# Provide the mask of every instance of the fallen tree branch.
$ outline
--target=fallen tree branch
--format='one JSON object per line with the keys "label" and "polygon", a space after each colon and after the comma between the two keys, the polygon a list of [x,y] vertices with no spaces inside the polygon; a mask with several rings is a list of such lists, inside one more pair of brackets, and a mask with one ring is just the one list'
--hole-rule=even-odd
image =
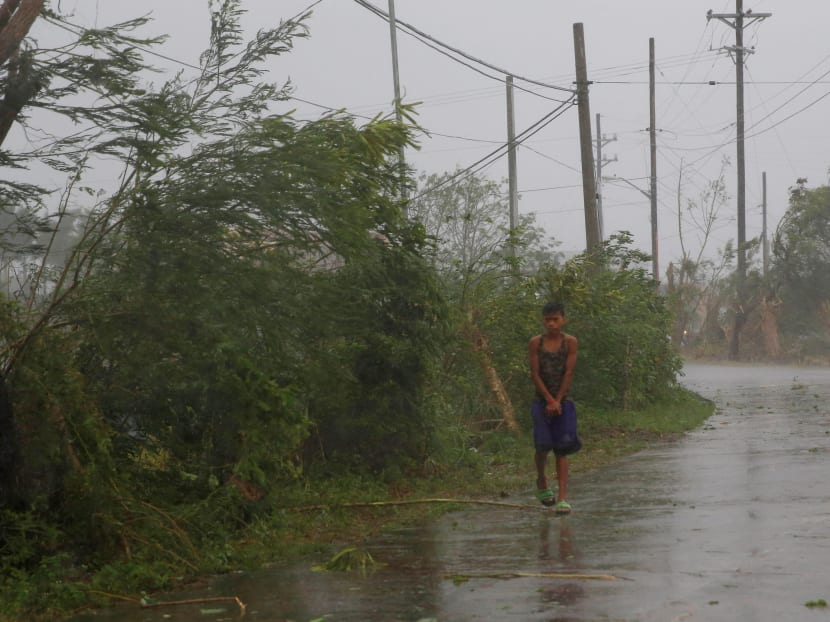
{"label": "fallen tree branch", "polygon": [[141,599],[136,597],[117,594],[96,590],[89,589],[91,590],[86,590],[88,594],[100,595],[114,600],[122,600],[133,603],[140,603]]}
{"label": "fallen tree branch", "polygon": [[166,606],[172,606],[198,604],[220,602],[234,602],[239,606],[240,612],[240,617],[244,617],[246,613],[246,604],[241,601],[237,596],[229,596],[227,597],[212,597],[188,599],[174,601],[156,602],[144,602],[143,599],[141,604],[142,608],[154,608]]}
{"label": "fallen tree branch", "polygon": [[423,499],[419,499],[388,501],[337,503],[285,507],[283,510],[304,511],[310,511],[337,508],[360,508],[373,507],[396,506],[420,504],[444,503],[451,504],[471,504],[488,505],[502,507],[522,509],[543,509],[544,506],[524,504],[519,504],[495,501],[468,499],[438,498],[427,498]]}
{"label": "fallen tree branch", "polygon": [[624,580],[630,580],[612,575],[598,574],[562,573],[537,573],[515,572],[503,572],[501,573],[482,573],[446,575],[444,579],[450,579],[457,583],[471,579],[486,578],[502,579],[523,578],[542,578],[584,580],[603,580],[607,581]]}

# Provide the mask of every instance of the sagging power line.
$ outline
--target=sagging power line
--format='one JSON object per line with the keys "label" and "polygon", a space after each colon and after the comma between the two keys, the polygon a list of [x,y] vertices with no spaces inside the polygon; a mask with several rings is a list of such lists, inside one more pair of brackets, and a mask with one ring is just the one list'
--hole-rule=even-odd
{"label": "sagging power line", "polygon": [[[460,179],[477,173],[507,154],[510,143],[505,141],[498,147],[470,165],[435,186],[430,187],[413,199],[416,200],[428,195]],[[569,100],[544,116],[517,135],[512,142],[518,146],[526,140],[540,131],[563,114],[570,108],[577,104]]]}
{"label": "sagging power line", "polygon": [[[506,76],[511,75],[516,79],[534,85],[574,95],[574,89],[548,83],[535,79],[523,76],[515,72],[501,68],[460,49],[445,43],[409,24],[396,18],[395,23],[398,28],[410,35],[422,41],[426,40],[439,47],[472,62],[503,75],[495,77],[485,73],[488,77],[502,81]],[[385,20],[390,21],[390,15],[365,0],[353,0],[359,5]],[[529,90],[534,96],[539,94]],[[453,58],[459,63],[458,58]]]}

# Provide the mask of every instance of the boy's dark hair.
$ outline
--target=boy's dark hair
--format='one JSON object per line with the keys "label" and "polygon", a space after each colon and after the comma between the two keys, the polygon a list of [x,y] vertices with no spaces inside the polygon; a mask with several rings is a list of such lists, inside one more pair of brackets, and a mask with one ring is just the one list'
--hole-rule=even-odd
{"label": "boy's dark hair", "polygon": [[565,308],[564,303],[557,301],[552,301],[545,304],[542,309],[542,316],[555,313],[560,313],[564,318],[565,314]]}

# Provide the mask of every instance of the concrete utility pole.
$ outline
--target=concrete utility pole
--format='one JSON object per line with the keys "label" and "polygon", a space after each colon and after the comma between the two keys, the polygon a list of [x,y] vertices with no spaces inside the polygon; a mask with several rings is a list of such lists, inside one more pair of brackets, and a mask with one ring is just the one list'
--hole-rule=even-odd
{"label": "concrete utility pole", "polygon": [[602,153],[602,148],[609,143],[617,140],[616,134],[613,138],[607,138],[601,134],[601,117],[599,113],[596,114],[596,140],[594,141],[596,145],[596,176],[595,176],[597,203],[597,216],[600,241],[605,239],[603,206],[602,175],[602,169],[604,164],[617,161],[617,155],[612,159],[605,158]]}
{"label": "concrete utility pole", "polygon": [[591,133],[591,121],[589,101],[589,82],[587,76],[587,69],[583,23],[574,23],[573,28],[576,74],[576,86],[578,109],[583,188],[583,195],[586,235],[586,250],[591,253],[597,250],[601,243],[597,212],[597,196],[593,155],[593,143]]}
{"label": "concrete utility pole", "polygon": [[518,197],[515,131],[514,101],[513,84],[514,76],[508,75],[506,79],[508,154],[509,211],[510,241],[510,252],[512,257],[516,258],[515,231],[518,226]]}
{"label": "concrete utility pole", "polygon": [[736,0],[736,10],[734,14],[717,14],[709,10],[707,14],[707,20],[718,19],[733,28],[737,34],[735,47],[727,48],[734,57],[736,68],[737,142],[737,207],[738,241],[737,247],[738,295],[735,325],[730,346],[730,358],[738,358],[740,333],[745,321],[745,308],[744,310],[746,271],[746,213],[744,124],[744,55],[753,53],[755,49],[748,49],[744,47],[743,35],[745,27],[757,21],[770,17],[772,13],[755,13],[750,10],[743,12],[743,0]]}
{"label": "concrete utility pole", "polygon": [[653,280],[659,284],[660,279],[658,245],[657,194],[657,166],[656,129],[655,76],[655,45],[654,38],[649,38],[649,81],[650,121],[649,125],[650,147],[650,189],[651,225],[652,267]]}

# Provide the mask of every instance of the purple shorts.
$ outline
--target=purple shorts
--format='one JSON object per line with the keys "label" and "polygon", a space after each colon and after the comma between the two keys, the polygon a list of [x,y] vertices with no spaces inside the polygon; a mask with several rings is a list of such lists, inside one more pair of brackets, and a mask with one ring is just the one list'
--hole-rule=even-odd
{"label": "purple shorts", "polygon": [[575,404],[569,400],[561,401],[562,414],[557,416],[549,416],[545,414],[545,402],[534,400],[531,406],[531,414],[533,422],[534,445],[538,451],[552,451],[558,456],[568,455],[579,451],[582,445],[577,432],[577,418]]}

